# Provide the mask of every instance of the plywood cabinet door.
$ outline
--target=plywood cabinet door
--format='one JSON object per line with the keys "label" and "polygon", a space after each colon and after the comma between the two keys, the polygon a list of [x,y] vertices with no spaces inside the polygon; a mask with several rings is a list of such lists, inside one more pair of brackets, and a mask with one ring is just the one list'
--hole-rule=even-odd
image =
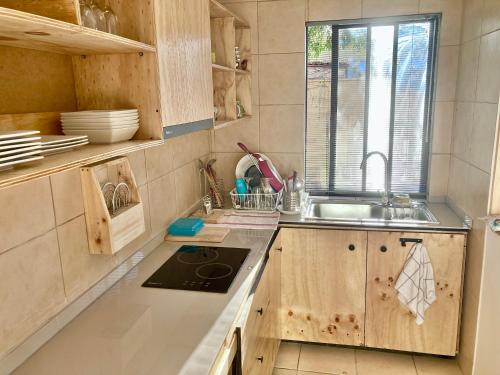
{"label": "plywood cabinet door", "polygon": [[[382,232],[368,232],[366,311],[366,346],[380,348],[445,355],[456,355],[461,299],[465,236],[460,234]],[[421,238],[428,251],[433,266],[437,299],[426,311],[424,323],[419,327],[415,322],[415,317],[399,301],[394,285],[402,269],[406,258],[413,244],[409,242],[405,248],[399,243],[402,237]]]}
{"label": "plywood cabinet door", "polygon": [[282,339],[302,341],[352,345],[363,345],[364,340],[366,262],[366,253],[367,233],[363,231],[300,229],[284,228],[281,230],[282,252],[281,257],[282,303],[281,316]]}
{"label": "plywood cabinet door", "polygon": [[190,0],[188,6],[185,0],[155,0],[155,17],[157,53],[160,78],[159,82],[161,97],[162,121],[163,126],[183,124],[208,119],[213,119],[213,96],[211,58],[211,45],[209,0]]}

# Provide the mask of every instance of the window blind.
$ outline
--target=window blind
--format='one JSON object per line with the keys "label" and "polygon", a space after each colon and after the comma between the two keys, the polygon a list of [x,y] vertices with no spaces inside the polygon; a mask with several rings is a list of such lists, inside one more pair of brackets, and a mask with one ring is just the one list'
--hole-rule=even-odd
{"label": "window blind", "polygon": [[312,23],[307,25],[306,108],[306,148],[305,161],[306,189],[314,194],[371,195],[384,188],[383,159],[374,156],[369,159],[365,170],[359,168],[364,155],[373,151],[383,152],[389,159],[390,191],[417,194],[426,194],[429,151],[429,134],[436,53],[438,15],[420,15],[414,16],[357,21]]}

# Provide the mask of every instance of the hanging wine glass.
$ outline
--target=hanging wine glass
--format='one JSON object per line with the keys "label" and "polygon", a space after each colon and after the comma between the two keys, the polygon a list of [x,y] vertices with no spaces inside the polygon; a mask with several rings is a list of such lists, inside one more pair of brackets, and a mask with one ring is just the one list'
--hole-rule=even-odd
{"label": "hanging wine glass", "polygon": [[106,1],[104,12],[107,27],[106,30],[108,33],[117,34],[117,27],[118,21],[116,16],[109,5],[109,1],[107,0]]}
{"label": "hanging wine glass", "polygon": [[90,0],[90,1],[89,5],[95,18],[96,22],[96,29],[102,31],[107,31],[106,20],[104,13],[97,5],[94,0]]}
{"label": "hanging wine glass", "polygon": [[87,1],[88,0],[81,0],[79,1],[80,7],[81,18],[82,20],[83,26],[94,29],[98,28],[97,27],[97,23],[94,15],[90,6]]}

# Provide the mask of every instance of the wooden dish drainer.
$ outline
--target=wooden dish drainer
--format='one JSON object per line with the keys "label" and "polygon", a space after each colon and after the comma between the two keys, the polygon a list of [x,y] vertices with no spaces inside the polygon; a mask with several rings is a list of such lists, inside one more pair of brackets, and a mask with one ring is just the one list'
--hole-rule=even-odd
{"label": "wooden dish drainer", "polygon": [[[80,169],[89,247],[89,253],[111,255],[117,252],[145,231],[145,224],[143,206],[135,179],[127,157],[118,157],[84,166]],[[101,187],[108,182],[116,184],[123,182],[127,184],[130,190],[130,197],[129,204],[125,207],[121,208],[113,214],[109,212]]]}

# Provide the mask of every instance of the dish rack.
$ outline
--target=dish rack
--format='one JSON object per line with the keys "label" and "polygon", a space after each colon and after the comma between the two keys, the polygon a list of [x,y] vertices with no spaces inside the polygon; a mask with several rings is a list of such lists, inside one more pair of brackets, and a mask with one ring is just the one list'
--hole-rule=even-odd
{"label": "dish rack", "polygon": [[232,189],[230,193],[233,208],[239,210],[246,210],[265,211],[272,212],[276,211],[281,200],[283,190],[277,193],[251,193],[243,194],[237,193],[236,189]]}

